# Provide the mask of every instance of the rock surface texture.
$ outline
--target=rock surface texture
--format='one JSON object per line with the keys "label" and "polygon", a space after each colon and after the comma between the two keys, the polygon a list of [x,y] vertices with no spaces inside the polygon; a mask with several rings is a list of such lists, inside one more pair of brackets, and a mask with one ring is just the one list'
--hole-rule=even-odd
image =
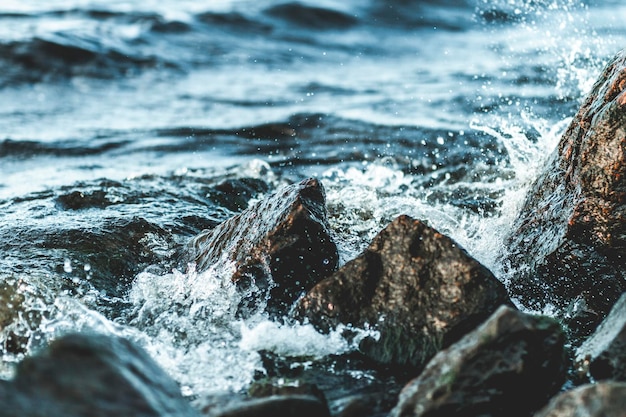
{"label": "rock surface texture", "polygon": [[545,404],[551,396],[558,391],[565,379],[566,365],[564,350],[565,337],[560,326],[555,320],[540,316],[533,316],[502,306],[481,326],[447,349],[438,353],[428,364],[422,373],[407,385],[400,394],[399,403],[392,411],[391,417],[426,416],[430,417],[467,416],[527,416]]}
{"label": "rock surface texture", "polygon": [[588,371],[592,377],[596,380],[612,379],[626,382],[626,294],[624,294],[615,305],[609,314],[594,333],[583,343],[577,351],[577,361],[583,369],[588,367]]}
{"label": "rock surface texture", "polygon": [[623,417],[626,413],[626,383],[618,382],[603,382],[592,385],[585,385],[569,391],[562,393],[555,398],[534,417]]}
{"label": "rock surface texture", "polygon": [[0,381],[0,416],[45,417],[74,417],[83,416],[98,417],[123,416],[134,417],[196,416],[197,414],[182,396],[178,386],[144,351],[125,339],[93,335],[79,334],[66,336],[53,342],[46,350],[35,356],[25,359],[18,367],[16,377],[11,381]]}
{"label": "rock surface texture", "polygon": [[218,226],[193,238],[189,245],[190,260],[194,262],[198,271],[204,271],[211,267],[234,265],[232,279],[244,293],[248,294],[247,305],[240,306],[244,316],[248,310],[254,311],[262,301],[267,300],[267,311],[279,315],[284,314],[296,299],[320,280],[336,270],[338,261],[337,249],[330,235],[325,204],[325,194],[322,184],[314,179],[310,179],[286,187]]}
{"label": "rock surface texture", "polygon": [[565,320],[575,340],[588,335],[605,316],[626,288],[626,181],[626,52],[621,52],[607,66],[562,138],[546,169],[532,186],[508,243],[511,252],[507,260],[511,269],[510,294],[525,306],[538,309],[555,306],[561,318]]}
{"label": "rock surface texture", "polygon": [[314,287],[297,305],[294,315],[301,320],[307,319],[320,330],[327,331],[341,324],[362,328],[368,325],[380,332],[379,341],[369,338],[362,341],[361,348],[366,355],[383,364],[422,366],[438,351],[454,342],[483,321],[501,305],[510,303],[504,287],[482,264],[472,258],[452,240],[423,223],[406,216],[400,216],[379,233],[363,253]]}
{"label": "rock surface texture", "polygon": [[330,413],[325,402],[313,396],[303,395],[287,395],[283,396],[273,396],[245,401],[229,408],[214,410],[207,414],[210,417],[330,417]]}

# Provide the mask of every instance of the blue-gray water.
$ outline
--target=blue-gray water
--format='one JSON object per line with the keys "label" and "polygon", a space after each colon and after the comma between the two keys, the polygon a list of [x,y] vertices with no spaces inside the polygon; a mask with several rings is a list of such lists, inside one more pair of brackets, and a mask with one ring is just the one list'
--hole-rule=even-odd
{"label": "blue-gray water", "polygon": [[[454,238],[506,282],[497,260],[506,249],[501,245],[526,190],[605,62],[626,44],[625,7],[620,1],[521,0],[265,1],[237,0],[189,1],[3,0],[0,9],[0,279],[10,313],[0,315],[0,377],[10,377],[14,363],[62,332],[81,329],[122,334],[139,342],[183,385],[183,393],[196,396],[240,390],[262,368],[257,351],[263,349],[282,355],[318,357],[354,349],[338,333],[323,337],[306,326],[283,326],[257,316],[244,322],[234,317],[238,294],[218,278],[228,271],[211,270],[201,276],[172,269],[177,247],[192,235],[227,218],[278,186],[309,176],[319,176],[326,187],[331,224],[344,262],[357,254],[390,219],[403,212],[422,219]],[[98,265],[114,265],[104,277]]]}

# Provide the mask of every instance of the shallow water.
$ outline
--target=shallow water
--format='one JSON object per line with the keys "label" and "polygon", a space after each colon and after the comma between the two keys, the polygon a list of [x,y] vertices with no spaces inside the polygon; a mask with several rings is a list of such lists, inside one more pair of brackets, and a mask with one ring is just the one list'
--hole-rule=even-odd
{"label": "shallow water", "polygon": [[[259,315],[242,321],[234,316],[239,296],[232,286],[217,279],[229,271],[213,269],[201,274],[180,272],[176,263],[179,246],[202,229],[215,226],[279,186],[314,175],[326,186],[330,222],[344,263],[356,255],[394,216],[405,213],[425,221],[457,241],[506,283],[498,259],[506,249],[502,243],[529,186],[606,61],[626,43],[626,28],[620,23],[626,7],[617,1],[472,0],[308,2],[226,0],[209,2],[68,0],[55,2],[5,1],[0,6],[0,216],[1,291],[8,313],[0,312],[0,377],[9,378],[17,361],[64,332],[79,330],[121,334],[140,342],[182,386],[184,394],[196,397],[244,389],[263,368],[259,350],[310,361],[353,351],[358,340],[349,343],[337,332],[324,337],[309,327],[274,323]],[[351,377],[358,382],[373,376],[352,370]]]}

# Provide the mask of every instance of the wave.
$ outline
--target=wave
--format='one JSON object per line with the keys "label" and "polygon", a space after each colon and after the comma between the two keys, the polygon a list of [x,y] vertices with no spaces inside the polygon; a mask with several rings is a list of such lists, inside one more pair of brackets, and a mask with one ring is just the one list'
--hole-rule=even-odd
{"label": "wave", "polygon": [[0,158],[32,158],[38,156],[81,156],[101,154],[113,150],[118,149],[126,145],[128,141],[119,139],[115,140],[102,140],[95,139],[90,142],[82,140],[48,143],[36,141],[4,139],[0,143]]}
{"label": "wave", "polygon": [[55,34],[48,37],[38,37],[21,41],[14,41],[0,44],[0,70],[4,74],[0,80],[0,85],[10,85],[22,82],[36,82],[76,76],[82,76],[98,78],[111,78],[128,75],[146,68],[165,67],[174,67],[176,66],[151,55],[141,55],[128,50],[106,47],[97,39],[66,34]]}

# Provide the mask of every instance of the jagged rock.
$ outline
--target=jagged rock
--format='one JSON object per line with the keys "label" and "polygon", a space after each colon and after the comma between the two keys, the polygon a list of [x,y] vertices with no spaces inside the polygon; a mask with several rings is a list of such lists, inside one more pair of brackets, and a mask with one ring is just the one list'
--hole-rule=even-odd
{"label": "jagged rock", "polygon": [[368,325],[380,332],[380,339],[367,338],[360,345],[366,355],[383,364],[422,366],[439,350],[451,344],[483,321],[501,305],[510,303],[504,287],[487,268],[472,258],[452,240],[421,222],[406,216],[400,216],[379,233],[363,253],[314,287],[297,305],[294,316],[301,320],[307,319],[320,330],[327,331],[341,324],[362,328]]}
{"label": "jagged rock", "polygon": [[535,417],[570,417],[574,416],[595,417],[623,417],[626,412],[626,383],[618,382],[601,382],[601,383],[585,385],[569,391],[564,392],[555,397],[548,405],[535,415]]}
{"label": "jagged rock", "polygon": [[0,384],[0,416],[44,417],[121,416],[135,417],[196,416],[197,414],[182,396],[177,385],[144,351],[125,339],[98,335],[75,334],[66,336],[51,343],[48,348],[37,355],[26,359],[18,365],[14,380]]}
{"label": "jagged rock", "polygon": [[510,293],[524,305],[533,309],[556,308],[558,314],[567,324],[575,341],[590,333],[605,316],[626,288],[626,165],[626,52],[621,52],[607,66],[562,138],[548,165],[532,186],[507,243],[511,253],[504,262],[512,269]]}
{"label": "jagged rock", "polygon": [[564,350],[564,334],[560,326],[555,320],[542,316],[531,316],[503,305],[482,325],[445,350],[438,353],[428,364],[422,373],[402,390],[398,405],[391,411],[391,417],[427,416],[431,417],[464,416],[527,416],[545,404],[551,396],[559,390],[565,379],[567,365]]}
{"label": "jagged rock", "polygon": [[316,397],[307,395],[287,395],[285,396],[273,396],[245,401],[233,406],[222,409],[213,410],[207,415],[211,417],[317,417],[331,417],[326,403]]}
{"label": "jagged rock", "polygon": [[591,376],[597,380],[610,379],[626,381],[626,294],[624,294],[615,305],[609,314],[596,330],[578,349],[576,353],[578,363],[580,368],[588,371]]}
{"label": "jagged rock", "polygon": [[267,299],[267,311],[277,315],[284,314],[299,296],[337,268],[338,258],[337,248],[330,235],[325,204],[325,193],[322,185],[317,179],[310,179],[286,187],[218,226],[195,237],[189,244],[190,259],[195,263],[198,271],[203,271],[214,265],[234,263],[232,279],[244,293],[248,293],[247,305],[241,305],[240,310],[245,314],[246,310],[255,310],[260,302]]}

